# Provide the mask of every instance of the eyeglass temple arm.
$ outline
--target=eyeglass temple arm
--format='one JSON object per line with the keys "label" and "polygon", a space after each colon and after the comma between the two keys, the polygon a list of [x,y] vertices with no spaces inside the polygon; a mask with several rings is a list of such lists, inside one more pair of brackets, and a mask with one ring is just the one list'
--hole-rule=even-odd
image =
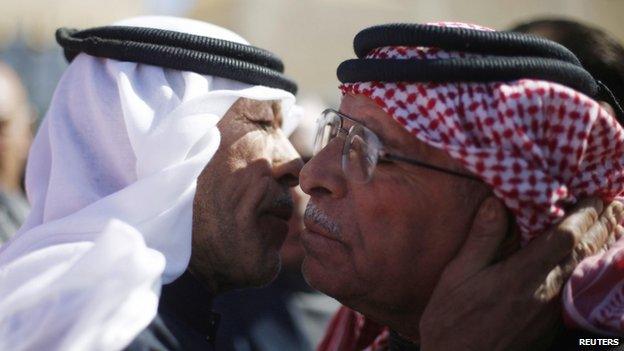
{"label": "eyeglass temple arm", "polygon": [[482,179],[472,175],[462,173],[444,168],[432,165],[418,161],[413,159],[407,158],[400,156],[386,153],[380,154],[380,159],[383,159],[395,161],[399,161],[411,164],[438,171],[450,174],[457,176],[479,181],[482,181]]}

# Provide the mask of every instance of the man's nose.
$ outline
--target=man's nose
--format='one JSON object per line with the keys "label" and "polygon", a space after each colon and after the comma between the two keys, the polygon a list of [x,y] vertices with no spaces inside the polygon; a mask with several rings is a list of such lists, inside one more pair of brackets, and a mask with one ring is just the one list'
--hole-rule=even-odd
{"label": "man's nose", "polygon": [[300,156],[286,137],[280,136],[276,142],[274,149],[272,164],[272,176],[280,183],[292,187],[299,185],[299,175],[303,166],[303,162]]}
{"label": "man's nose", "polygon": [[340,138],[336,138],[307,162],[301,171],[300,176],[300,185],[303,191],[312,197],[325,196],[330,196],[333,198],[340,198],[344,196],[346,192],[346,180],[341,165],[342,145],[344,140]]}

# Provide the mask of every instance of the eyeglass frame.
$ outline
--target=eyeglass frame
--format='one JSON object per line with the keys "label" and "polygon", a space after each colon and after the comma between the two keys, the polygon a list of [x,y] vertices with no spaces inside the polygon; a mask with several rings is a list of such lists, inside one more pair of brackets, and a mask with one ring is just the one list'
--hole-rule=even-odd
{"label": "eyeglass frame", "polygon": [[[342,159],[346,157],[348,151],[345,146],[350,134],[355,126],[359,125],[372,134],[376,139],[378,147],[378,154],[373,169],[367,179],[361,183],[366,183],[372,179],[375,169],[380,160],[388,162],[401,162],[448,174],[481,182],[482,180],[476,176],[459,172],[442,167],[429,164],[421,161],[387,152],[380,138],[369,128],[363,123],[334,109],[328,108],[321,113],[321,118],[317,123],[317,127],[313,150],[313,156],[315,155],[327,146],[331,140],[341,134],[345,136],[342,153]],[[340,124],[337,135],[330,139],[324,147],[317,150],[317,140],[320,135],[320,129],[328,124],[326,123],[321,126],[321,122],[324,121],[329,113],[333,113],[340,117]],[[354,124],[348,130],[342,126],[345,119],[350,121]],[[341,167],[344,174],[348,175],[343,161]]]}

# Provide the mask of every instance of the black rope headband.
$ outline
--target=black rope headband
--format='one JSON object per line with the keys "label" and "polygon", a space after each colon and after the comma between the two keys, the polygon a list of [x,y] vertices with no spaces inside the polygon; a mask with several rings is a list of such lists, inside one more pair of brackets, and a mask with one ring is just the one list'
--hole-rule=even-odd
{"label": "black rope headband", "polygon": [[363,58],[373,49],[386,46],[412,46],[435,47],[449,51],[458,51],[478,53],[488,55],[511,56],[528,56],[550,58],[569,62],[576,65],[581,65],[577,57],[565,47],[557,43],[534,35],[512,32],[485,31],[473,29],[435,26],[431,25],[397,23],[370,27],[359,32],[354,39],[354,49],[358,58]]}
{"label": "black rope headband", "polygon": [[[357,34],[354,40],[354,49],[358,58],[345,61],[339,65],[337,72],[338,79],[343,83],[351,83],[369,81],[396,82],[444,82],[463,81],[480,82],[507,81],[525,78],[546,80],[568,86],[593,98],[609,102],[613,107],[620,121],[624,121],[624,111],[607,87],[592,77],[582,66],[574,54],[564,47],[549,40],[526,34],[510,32],[490,32],[471,29],[412,24],[389,24],[367,28]],[[478,53],[485,56],[479,58],[414,60],[400,59],[365,59],[366,55],[374,49],[387,46],[435,47],[450,51],[460,51]]]}
{"label": "black rope headband", "polygon": [[114,26],[87,29],[82,31],[65,28],[58,29],[56,33],[57,42],[63,47],[66,58],[71,61],[81,52],[94,56],[141,63],[202,74],[217,76],[255,85],[261,85],[285,90],[295,94],[297,90],[297,84],[283,74],[283,63],[277,56],[268,51],[251,46],[219,39],[172,31],[150,28]]}
{"label": "black rope headband", "polygon": [[501,80],[501,76],[506,80],[513,80],[525,78],[539,79],[555,81],[592,96],[598,92],[598,86],[589,73],[582,68],[569,63],[551,59],[538,59],[530,57],[492,57],[484,60],[480,58],[460,59],[420,60],[358,59],[347,60],[338,67],[338,78],[342,82],[381,81],[398,82],[445,82],[472,81],[487,82]]}

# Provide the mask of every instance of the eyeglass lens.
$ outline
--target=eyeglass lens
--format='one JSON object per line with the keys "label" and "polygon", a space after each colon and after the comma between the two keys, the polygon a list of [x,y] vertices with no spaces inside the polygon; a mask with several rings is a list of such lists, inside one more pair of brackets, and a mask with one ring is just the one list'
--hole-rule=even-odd
{"label": "eyeglass lens", "polygon": [[[380,144],[376,136],[364,126],[357,124],[353,124],[350,128],[344,144],[341,161],[343,172],[351,179],[358,182],[368,182],[372,176],[377,162],[379,145]],[[327,111],[319,121],[317,135],[315,141],[314,154],[318,153],[335,137],[339,134],[342,118],[341,116],[332,111]]]}

